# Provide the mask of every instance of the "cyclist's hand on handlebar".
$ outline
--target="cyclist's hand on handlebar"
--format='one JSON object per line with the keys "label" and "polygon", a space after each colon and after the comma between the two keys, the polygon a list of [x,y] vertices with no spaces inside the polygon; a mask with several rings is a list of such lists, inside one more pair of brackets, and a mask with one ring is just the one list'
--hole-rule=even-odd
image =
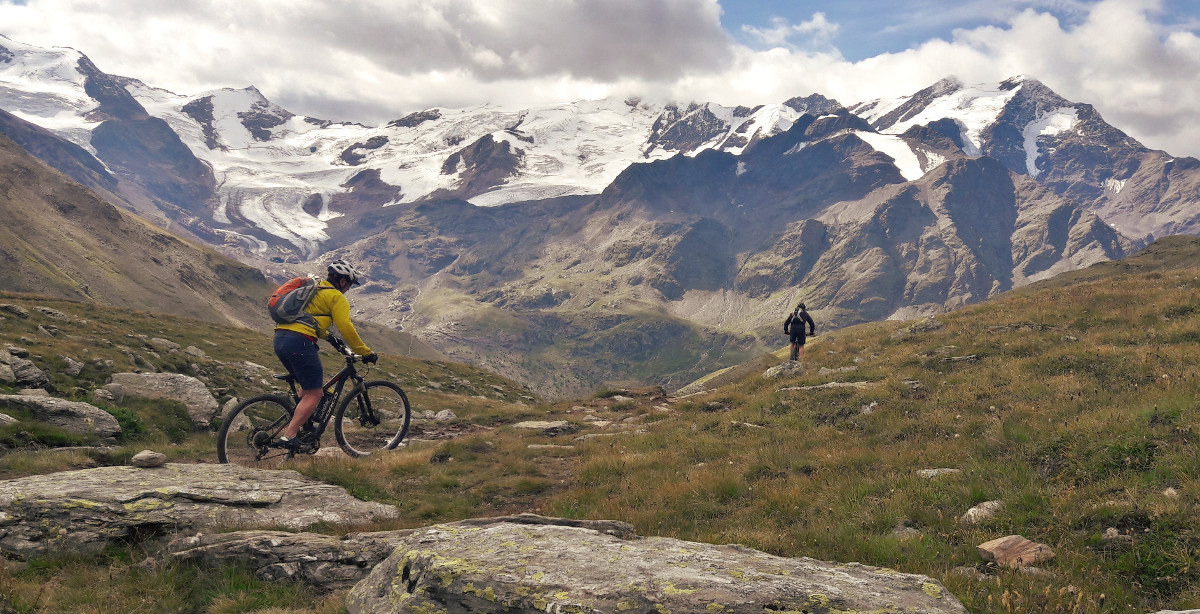
{"label": "cyclist's hand on handlebar", "polygon": [[373,352],[362,357],[362,362],[365,364],[374,364],[378,362],[378,355]]}

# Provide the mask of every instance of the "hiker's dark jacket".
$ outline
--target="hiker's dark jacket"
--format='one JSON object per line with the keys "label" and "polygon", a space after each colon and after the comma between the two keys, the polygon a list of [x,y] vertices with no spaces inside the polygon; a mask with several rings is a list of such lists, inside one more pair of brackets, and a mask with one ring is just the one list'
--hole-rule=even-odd
{"label": "hiker's dark jacket", "polygon": [[797,313],[790,314],[784,324],[784,332],[790,335],[790,341],[793,343],[804,343],[806,335],[804,323],[808,323],[808,328],[807,335],[815,335],[815,324],[812,318],[804,309]]}

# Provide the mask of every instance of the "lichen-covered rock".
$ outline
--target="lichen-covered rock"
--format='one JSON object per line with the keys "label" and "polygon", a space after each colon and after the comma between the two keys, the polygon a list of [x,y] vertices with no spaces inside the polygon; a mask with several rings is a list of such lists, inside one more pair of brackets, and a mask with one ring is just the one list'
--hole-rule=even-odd
{"label": "lichen-covered rock", "polygon": [[52,425],[68,432],[108,439],[118,436],[122,432],[119,424],[114,416],[90,404],[86,403],[39,395],[0,395],[0,409],[11,410],[19,409],[28,412],[34,420]]}
{"label": "lichen-covered rock", "polygon": [[220,409],[218,403],[206,386],[198,379],[187,375],[170,373],[115,373],[112,378],[112,382],[105,387],[119,397],[127,396],[178,401],[186,406],[191,422],[198,427],[208,427]]}
{"label": "lichen-covered rock", "polygon": [[863,565],[827,563],[807,558],[782,558],[736,545],[719,546],[662,538],[626,539],[587,528],[502,522],[480,526],[453,524],[421,528],[404,537],[393,554],[350,591],[347,604],[350,614],[428,612],[716,612],[732,613],[778,611],[825,613],[846,611],[952,613],[966,612],[960,602],[932,578]]}
{"label": "lichen-covered rock", "polygon": [[762,379],[774,379],[787,376],[803,375],[808,370],[803,362],[789,360],[768,369],[762,374]]}
{"label": "lichen-covered rock", "polygon": [[340,487],[318,482],[293,471],[256,470],[233,465],[169,463],[152,471],[129,466],[95,468],[28,477],[0,482],[0,555],[18,559],[55,552],[97,552],[112,541],[166,538],[181,533],[227,526],[304,528],[317,523],[354,523],[396,517],[395,507],[357,500]]}

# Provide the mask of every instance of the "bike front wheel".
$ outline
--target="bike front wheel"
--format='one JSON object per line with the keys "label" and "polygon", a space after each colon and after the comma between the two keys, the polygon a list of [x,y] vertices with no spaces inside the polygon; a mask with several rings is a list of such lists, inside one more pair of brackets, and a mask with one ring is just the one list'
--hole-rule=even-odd
{"label": "bike front wheel", "polygon": [[293,407],[288,397],[277,395],[261,395],[247,400],[236,406],[225,419],[217,435],[217,455],[220,463],[231,463],[254,468],[275,468],[290,456],[287,450],[269,445],[283,430],[292,419]]}
{"label": "bike front wheel", "polygon": [[334,429],[339,446],[352,457],[362,457],[381,450],[390,450],[396,448],[407,434],[411,418],[410,404],[404,391],[397,385],[387,381],[379,380],[366,383],[364,387],[347,397],[338,407],[335,416]]}

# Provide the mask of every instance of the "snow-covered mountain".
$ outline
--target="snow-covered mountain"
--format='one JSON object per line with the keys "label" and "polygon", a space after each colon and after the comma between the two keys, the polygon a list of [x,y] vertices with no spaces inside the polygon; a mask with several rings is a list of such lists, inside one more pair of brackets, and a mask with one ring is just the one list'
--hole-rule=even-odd
{"label": "snow-covered mountain", "polygon": [[[786,130],[802,112],[837,108],[821,97],[753,108],[727,108],[714,104],[664,105],[634,100],[597,100],[514,110],[488,105],[464,109],[431,108],[377,127],[339,123],[296,115],[270,102],[254,87],[179,95],[131,79],[115,78],[149,116],[164,119],[195,157],[212,169],[217,185],[205,222],[217,231],[238,237],[251,249],[267,250],[272,237],[285,240],[307,257],[315,256],[327,239],[327,222],[346,212],[337,210],[333,196],[349,193],[354,180],[370,172],[375,180],[393,188],[390,198],[374,206],[415,202],[436,193],[455,195],[482,207],[568,195],[599,194],[627,165],[710,149],[738,151],[756,139]],[[76,50],[34,47],[0,37],[0,109],[51,131],[102,158],[92,142],[100,103],[89,91],[88,59]],[[240,227],[266,232],[242,233]]]}
{"label": "snow-covered mountain", "polygon": [[666,383],[729,364],[774,343],[780,315],[799,299],[814,307],[823,326],[940,313],[1046,277],[1113,258],[1165,233],[1200,233],[1200,161],[1150,150],[1107,123],[1087,104],[1069,102],[1032,77],[970,86],[948,78],[910,96],[843,106],[818,94],[753,108],[702,103],[660,104],[636,100],[603,100],[528,108],[429,109],[374,127],[295,116],[250,88],[179,95],[127,78],[107,75],[76,51],[42,49],[0,39],[0,131],[60,171],[179,232],[188,233],[273,274],[312,271],[318,262],[344,255],[363,265],[372,280],[354,299],[361,318],[414,334],[459,360],[487,366],[552,394],[585,392],[591,384],[650,379]]}

